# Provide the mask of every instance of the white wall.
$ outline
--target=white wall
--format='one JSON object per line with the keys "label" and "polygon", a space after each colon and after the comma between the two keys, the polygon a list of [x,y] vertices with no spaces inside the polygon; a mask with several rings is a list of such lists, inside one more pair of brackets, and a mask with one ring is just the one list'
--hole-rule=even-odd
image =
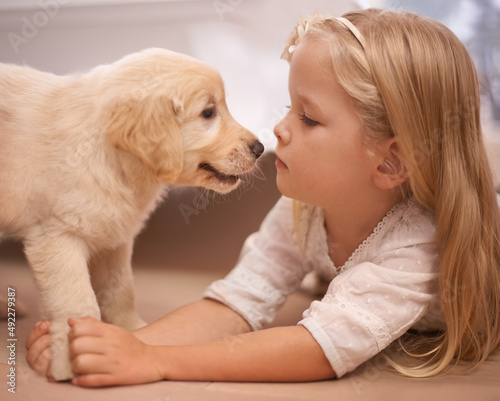
{"label": "white wall", "polygon": [[0,62],[21,63],[59,74],[85,70],[97,65],[114,61],[126,54],[150,47],[162,47],[194,56],[218,68],[226,83],[229,108],[237,120],[260,136],[269,149],[274,145],[273,127],[284,112],[284,107],[288,102],[287,82],[288,68],[287,63],[279,59],[286,38],[300,15],[307,15],[317,10],[327,14],[338,15],[356,7],[350,0],[151,0],[146,1],[132,0],[0,0]]}

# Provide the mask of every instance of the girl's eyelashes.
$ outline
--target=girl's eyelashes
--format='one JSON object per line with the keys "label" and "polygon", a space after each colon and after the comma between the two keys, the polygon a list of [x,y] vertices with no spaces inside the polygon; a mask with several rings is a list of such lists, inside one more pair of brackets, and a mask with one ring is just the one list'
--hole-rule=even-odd
{"label": "girl's eyelashes", "polygon": [[[304,124],[308,127],[313,127],[319,124],[317,121],[310,119],[305,113],[301,113],[303,114],[299,116],[300,120],[304,122]],[[290,110],[291,109],[291,105],[286,105],[285,107]]]}
{"label": "girl's eyelashes", "polygon": [[313,127],[319,124],[317,121],[313,120],[308,117],[307,117],[305,113],[303,113],[300,117],[300,118],[304,123],[307,127]]}

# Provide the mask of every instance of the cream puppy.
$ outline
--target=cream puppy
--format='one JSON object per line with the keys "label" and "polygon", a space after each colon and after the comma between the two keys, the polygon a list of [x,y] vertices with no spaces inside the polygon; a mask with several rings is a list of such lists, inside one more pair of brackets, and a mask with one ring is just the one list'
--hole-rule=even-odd
{"label": "cream puppy", "polygon": [[41,296],[42,315],[51,321],[52,339],[52,374],[56,380],[69,379],[72,375],[68,352],[67,317],[92,316],[132,330],[144,324],[135,311],[131,264],[133,242],[147,218],[159,202],[167,184],[202,186],[223,193],[233,190],[241,180],[240,175],[251,171],[264,148],[257,138],[233,119],[226,106],[223,81],[216,70],[190,57],[162,49],[150,49],[126,57],[111,65],[100,66],[85,74],[58,76],[27,67],[0,64],[0,231],[21,238]]}

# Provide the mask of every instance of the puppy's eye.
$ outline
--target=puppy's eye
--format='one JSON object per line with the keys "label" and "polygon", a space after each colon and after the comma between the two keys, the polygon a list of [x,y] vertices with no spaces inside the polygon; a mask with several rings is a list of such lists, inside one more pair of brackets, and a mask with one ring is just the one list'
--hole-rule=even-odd
{"label": "puppy's eye", "polygon": [[207,107],[207,108],[203,110],[202,115],[203,118],[208,119],[209,119],[215,116],[215,108],[213,107]]}

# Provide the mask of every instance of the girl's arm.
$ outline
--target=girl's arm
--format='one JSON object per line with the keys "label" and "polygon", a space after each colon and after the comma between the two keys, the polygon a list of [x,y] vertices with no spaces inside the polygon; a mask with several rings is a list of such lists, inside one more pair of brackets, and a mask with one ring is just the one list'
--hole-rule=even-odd
{"label": "girl's arm", "polygon": [[[240,315],[225,305],[211,299],[204,299],[184,306],[174,311],[153,323],[132,333],[144,343],[156,345],[166,345],[193,344],[215,340],[251,331],[250,326]],[[27,354],[26,359],[31,368],[39,374],[50,377],[50,365],[51,359],[49,325],[48,320],[37,323],[26,341]]]}
{"label": "girl's arm", "polygon": [[193,344],[210,341],[251,331],[251,329],[247,322],[236,312],[222,303],[209,299],[204,299],[184,306],[170,313],[158,320],[144,327],[133,332],[135,336],[145,343],[153,345],[168,345]]}
{"label": "girl's arm", "polygon": [[302,326],[289,326],[268,329],[244,334],[205,344],[171,347],[159,347],[158,352],[159,362],[163,369],[163,378],[177,380],[228,381],[279,381],[283,382],[320,380],[332,378],[336,376],[322,350],[307,329]]}
{"label": "girl's arm", "polygon": [[79,375],[72,380],[74,384],[91,387],[145,383],[164,379],[179,380],[222,381],[306,381],[333,378],[335,374],[321,349],[310,333],[302,326],[281,327],[243,334],[201,344],[187,345],[154,346],[146,344],[124,329],[89,318],[70,319],[71,330],[70,335],[71,344],[70,349],[74,371]]}

